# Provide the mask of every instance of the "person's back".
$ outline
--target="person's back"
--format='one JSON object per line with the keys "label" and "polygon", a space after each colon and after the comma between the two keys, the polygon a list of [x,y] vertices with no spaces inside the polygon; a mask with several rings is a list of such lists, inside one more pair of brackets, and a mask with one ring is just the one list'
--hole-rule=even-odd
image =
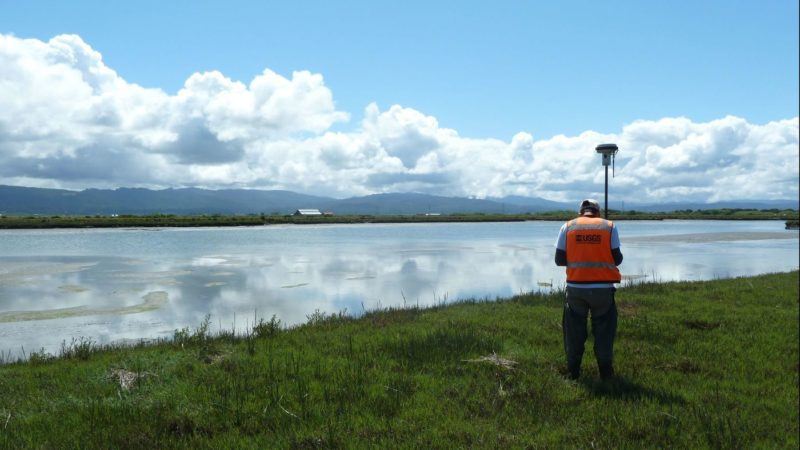
{"label": "person's back", "polygon": [[599,217],[599,203],[588,198],[581,203],[579,217],[569,221],[562,226],[556,244],[555,263],[560,266],[566,266],[567,278],[567,292],[562,321],[564,344],[570,378],[578,379],[587,333],[587,318],[591,315],[594,351],[601,377],[605,379],[613,377],[613,346],[617,325],[617,312],[614,300],[615,284],[622,280],[617,266],[623,262],[617,229],[612,222]]}

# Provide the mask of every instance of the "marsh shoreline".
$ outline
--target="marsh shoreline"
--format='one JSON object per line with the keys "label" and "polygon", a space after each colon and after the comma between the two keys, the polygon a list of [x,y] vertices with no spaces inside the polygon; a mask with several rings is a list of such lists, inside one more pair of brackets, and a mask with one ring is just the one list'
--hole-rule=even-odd
{"label": "marsh shoreline", "polygon": [[100,347],[81,338],[65,344],[59,356],[33,352],[27,361],[0,365],[0,448],[74,447],[91,448],[163,447],[178,448],[261,447],[558,447],[562,446],[724,448],[767,447],[796,448],[798,432],[798,271],[749,277],[696,282],[640,283],[617,292],[620,321],[616,350],[617,379],[601,383],[589,350],[584,359],[584,374],[578,382],[565,380],[560,327],[563,292],[525,294],[494,301],[470,300],[424,308],[410,307],[375,310],[356,318],[343,314],[312,313],[306,323],[286,329],[277,318],[257,321],[248,333],[209,332],[209,319],[193,329],[176,330],[173,340]]}
{"label": "marsh shoreline", "polygon": [[[100,228],[148,228],[171,227],[213,227],[330,224],[437,223],[482,222],[564,221],[574,218],[575,213],[564,211],[557,212],[522,214],[458,214],[436,215],[346,215],[319,216],[267,215],[153,215],[87,216],[0,216],[0,229]],[[654,221],[671,220],[777,220],[795,223],[799,212],[792,210],[738,210],[732,209],[685,212],[655,213],[611,211],[609,219],[618,221],[635,220],[650,220]]]}

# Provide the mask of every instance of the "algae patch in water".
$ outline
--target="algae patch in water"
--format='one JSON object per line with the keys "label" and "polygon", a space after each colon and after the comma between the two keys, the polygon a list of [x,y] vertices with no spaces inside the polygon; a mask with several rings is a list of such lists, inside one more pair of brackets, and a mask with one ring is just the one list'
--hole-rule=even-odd
{"label": "algae patch in water", "polygon": [[623,239],[623,245],[626,243],[656,242],[673,243],[695,243],[726,242],[756,240],[787,239],[798,239],[798,234],[783,231],[779,232],[764,232],[748,231],[746,232],[721,232],[695,233],[671,235],[635,236]]}
{"label": "algae patch in water", "polygon": [[146,261],[139,259],[129,259],[124,261],[123,260],[122,264],[131,266],[135,266],[142,265],[146,263]]}
{"label": "algae patch in water", "polygon": [[116,308],[91,308],[83,306],[35,311],[12,311],[0,313],[0,323],[40,320],[58,319],[74,317],[97,315],[118,315],[133,314],[155,310],[167,303],[168,299],[168,294],[164,291],[152,291],[142,297],[144,302],[128,306]]}
{"label": "algae patch in water", "polygon": [[229,258],[225,257],[203,256],[204,257],[195,258],[191,263],[192,266],[207,266],[205,267],[217,266],[229,262]]}
{"label": "algae patch in water", "polygon": [[94,266],[98,263],[96,262],[67,263],[49,262],[45,263],[35,262],[26,262],[22,263],[13,262],[9,263],[0,263],[0,286],[10,286],[30,284],[34,279],[44,276],[78,272]]}
{"label": "algae patch in water", "polygon": [[76,293],[84,292],[89,290],[87,287],[79,285],[75,285],[69,284],[67,285],[62,285],[58,287],[59,290],[63,292]]}
{"label": "algae patch in water", "polygon": [[360,280],[373,279],[377,277],[373,275],[365,274],[367,275],[360,275],[348,276],[344,279],[349,280]]}
{"label": "algae patch in water", "polygon": [[514,250],[527,251],[535,251],[535,249],[534,248],[520,245],[512,244],[501,244],[500,247],[506,248]]}
{"label": "algae patch in water", "polygon": [[284,285],[280,287],[285,289],[292,288],[300,287],[308,285],[310,283],[305,282],[303,283],[294,284],[288,285]]}
{"label": "algae patch in water", "polygon": [[136,284],[145,283],[150,283],[157,284],[161,286],[176,286],[182,283],[175,278],[192,274],[191,270],[173,270],[171,271],[143,272],[117,272],[110,275],[118,283],[132,283]]}
{"label": "algae patch in water", "polygon": [[437,255],[442,254],[453,251],[453,249],[445,248],[423,248],[419,249],[407,249],[399,250],[398,253],[405,256],[414,255],[418,255],[422,256],[427,255]]}
{"label": "algae patch in water", "polygon": [[128,279],[132,279],[136,281],[149,280],[172,279],[176,277],[188,275],[192,273],[190,270],[173,270],[171,271],[141,272],[118,272],[113,274],[112,277],[125,280]]}

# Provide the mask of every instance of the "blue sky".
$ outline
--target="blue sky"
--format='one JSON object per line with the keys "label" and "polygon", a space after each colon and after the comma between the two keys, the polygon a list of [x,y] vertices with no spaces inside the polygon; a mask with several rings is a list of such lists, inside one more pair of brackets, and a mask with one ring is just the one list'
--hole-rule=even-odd
{"label": "blue sky", "polygon": [[367,103],[376,102],[382,109],[397,103],[435,116],[442,126],[457,129],[462,136],[508,139],[519,131],[528,131],[537,139],[560,134],[573,135],[588,129],[610,133],[635,120],[682,116],[701,122],[735,114],[757,124],[798,115],[798,5],[797,1],[557,2],[494,1],[490,2],[258,1],[194,2],[185,1],[129,2],[2,1],[0,32],[44,40],[63,33],[76,33],[103,55],[105,63],[130,82],[175,93],[193,72],[216,69],[233,79],[247,82],[267,67],[287,77],[296,69],[322,73],[338,107],[359,120]]}
{"label": "blue sky", "polygon": [[341,197],[386,192],[410,192],[477,197],[519,195],[571,201],[602,195],[603,175],[593,147],[602,142],[617,142],[621,148],[611,189],[617,198],[630,201],[706,201],[797,198],[800,181],[800,127],[798,123],[798,3],[794,1],[620,2],[427,1],[202,2],[198,1],[122,2],[0,1],[0,184],[62,188],[175,187],[282,189]]}

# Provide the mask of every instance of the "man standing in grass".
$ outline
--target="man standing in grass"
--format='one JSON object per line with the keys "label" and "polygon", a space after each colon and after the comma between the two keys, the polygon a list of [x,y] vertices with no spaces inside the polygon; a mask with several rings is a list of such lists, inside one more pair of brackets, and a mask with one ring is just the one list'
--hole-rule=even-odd
{"label": "man standing in grass", "polygon": [[587,332],[587,318],[591,312],[592,332],[594,339],[594,352],[602,380],[614,377],[613,360],[613,346],[617,325],[617,311],[614,299],[615,284],[622,280],[617,266],[623,261],[617,229],[612,222],[599,217],[600,209],[597,200],[587,199],[581,202],[578,218],[569,221],[561,227],[556,244],[555,262],[559,266],[566,266],[567,284],[562,323],[569,378],[579,379]]}

